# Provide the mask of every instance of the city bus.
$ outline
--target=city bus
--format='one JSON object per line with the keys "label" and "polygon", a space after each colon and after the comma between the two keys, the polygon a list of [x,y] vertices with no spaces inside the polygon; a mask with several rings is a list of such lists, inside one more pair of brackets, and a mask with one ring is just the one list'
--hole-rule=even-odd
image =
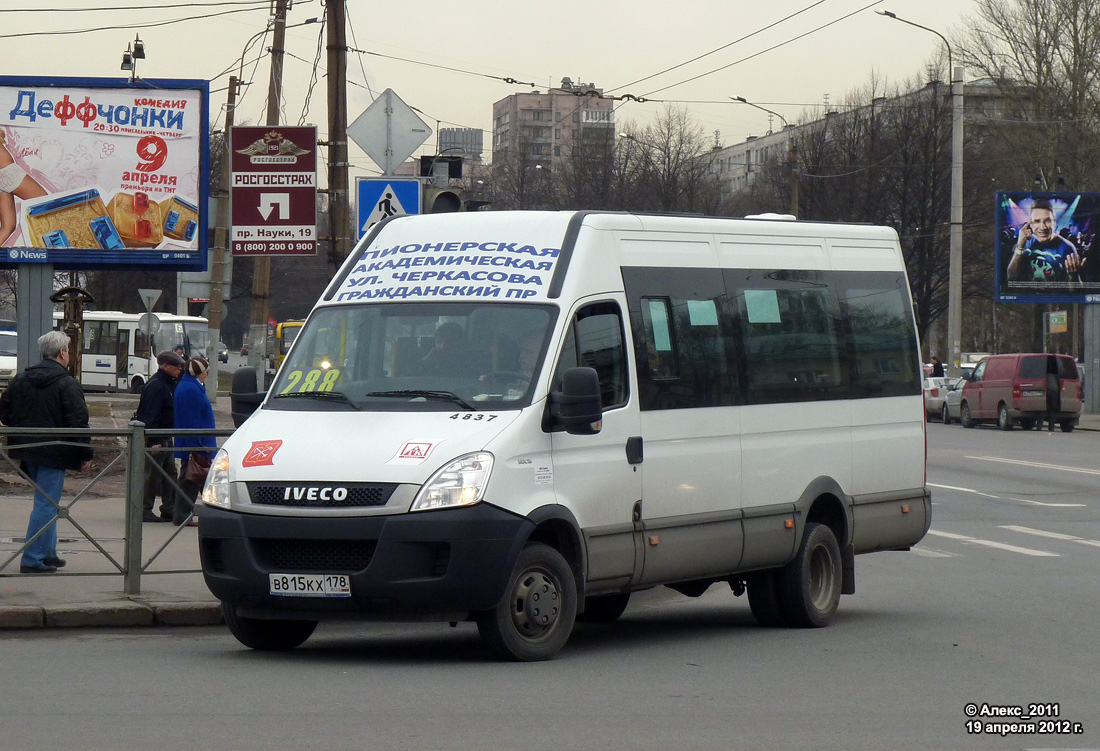
{"label": "city bus", "polygon": [[[151,338],[137,325],[143,314],[112,311],[83,311],[84,322],[80,381],[85,391],[127,391],[139,394],[147,381],[157,370],[156,354],[183,344],[185,357],[208,356],[208,324],[206,318],[155,313],[160,322],[160,328]],[[53,312],[54,326],[60,329],[63,324],[63,313]]]}

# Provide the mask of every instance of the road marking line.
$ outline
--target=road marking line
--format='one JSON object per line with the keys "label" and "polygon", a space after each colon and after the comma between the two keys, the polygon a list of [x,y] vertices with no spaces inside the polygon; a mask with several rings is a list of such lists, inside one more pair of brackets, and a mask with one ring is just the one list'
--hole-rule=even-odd
{"label": "road marking line", "polygon": [[1065,503],[1050,503],[1020,498],[1007,498],[993,494],[985,493],[974,489],[930,483],[925,483],[930,487],[947,490],[970,493],[989,498],[999,500],[1005,500],[1046,507],[1069,508],[1073,508],[1086,507],[1087,504]]}
{"label": "road marking line", "polygon": [[1100,470],[1080,468],[1046,463],[1034,462],[986,456],[967,456],[966,458],[1031,467],[1060,470],[1064,471],[1096,475],[1100,475]]}
{"label": "road marking line", "polygon": [[1067,534],[1052,532],[1024,527],[1015,525],[1002,525],[1001,528],[1012,531],[1055,539],[1074,542],[1091,546],[1100,547],[1100,541],[1082,538]]}
{"label": "road marking line", "polygon": [[954,554],[947,553],[930,548],[916,548],[911,548],[909,551],[919,556],[933,558],[940,558],[955,557]]}
{"label": "road marking line", "polygon": [[928,534],[957,540],[968,543],[985,546],[1036,557],[1060,557],[1060,554],[1051,552],[1019,547],[1003,543],[975,538],[951,533],[940,532],[935,530],[929,530]]}

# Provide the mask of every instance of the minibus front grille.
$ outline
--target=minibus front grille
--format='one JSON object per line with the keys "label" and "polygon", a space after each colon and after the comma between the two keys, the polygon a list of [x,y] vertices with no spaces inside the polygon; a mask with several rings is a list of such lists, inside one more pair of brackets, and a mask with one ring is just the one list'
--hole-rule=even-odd
{"label": "minibus front grille", "polygon": [[377,543],[372,540],[326,540],[254,538],[251,543],[258,562],[267,570],[275,570],[300,572],[327,571],[338,572],[361,571],[369,565]]}
{"label": "minibus front grille", "polygon": [[318,483],[267,483],[251,482],[247,484],[251,503],[272,506],[299,507],[361,507],[384,506],[399,485],[395,483],[348,483],[339,485]]}

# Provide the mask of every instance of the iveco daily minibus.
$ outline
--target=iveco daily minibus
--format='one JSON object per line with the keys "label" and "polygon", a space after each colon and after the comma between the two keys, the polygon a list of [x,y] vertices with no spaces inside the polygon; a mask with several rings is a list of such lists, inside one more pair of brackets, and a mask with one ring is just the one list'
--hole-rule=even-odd
{"label": "iveco daily minibus", "polygon": [[393,218],[377,226],[361,241],[316,304],[260,406],[218,452],[202,495],[199,541],[205,581],[222,603],[229,628],[244,645],[259,649],[293,649],[326,618],[474,621],[489,649],[508,660],[547,660],[564,646],[577,618],[610,621],[622,615],[632,592],[663,585],[695,597],[717,582],[747,595],[751,611],[765,626],[820,627],[830,623],[842,593],[853,593],[856,554],[909,548],[921,539],[930,524],[920,363],[908,284],[896,233],[889,228],[787,221],[780,218],[733,219],[584,212],[478,212]]}

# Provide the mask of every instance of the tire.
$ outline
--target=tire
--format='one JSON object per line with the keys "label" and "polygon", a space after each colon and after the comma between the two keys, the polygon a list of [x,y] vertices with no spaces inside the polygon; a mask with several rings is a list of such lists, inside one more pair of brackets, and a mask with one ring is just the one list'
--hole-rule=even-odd
{"label": "tire", "polygon": [[139,376],[135,376],[130,383],[130,394],[141,394],[143,390],[145,384],[143,379]]}
{"label": "tire", "polygon": [[1001,404],[998,409],[998,428],[1004,431],[1008,431],[1012,430],[1014,425],[1013,421],[1008,414],[1006,404]]}
{"label": "tire", "polygon": [[617,620],[623,613],[628,605],[630,597],[629,593],[595,596],[586,598],[584,612],[577,616],[577,621],[601,623],[611,623]]}
{"label": "tire", "polygon": [[1060,430],[1065,433],[1069,433],[1073,431],[1075,426],[1072,421],[1063,421],[1059,423]]}
{"label": "tire", "polygon": [[960,424],[965,428],[972,428],[976,426],[971,416],[968,404],[964,402],[960,407]]}
{"label": "tire", "polygon": [[231,605],[223,602],[223,612],[226,623],[231,633],[241,644],[252,649],[266,651],[286,651],[296,648],[307,640],[318,625],[318,621],[302,620],[273,620],[257,619],[238,616]]}
{"label": "tire", "polygon": [[560,553],[545,544],[531,543],[524,548],[518,557],[504,595],[495,608],[478,613],[476,617],[479,633],[491,652],[501,658],[516,661],[540,661],[549,659],[559,652],[569,638],[577,613],[577,590],[572,570]]}
{"label": "tire", "polygon": [[947,406],[945,402],[941,409],[941,420],[944,425],[950,424],[950,418]]}
{"label": "tire", "polygon": [[801,628],[820,628],[828,625],[838,607],[842,584],[842,564],[838,543],[831,529],[827,525],[809,523],[806,527],[803,539],[795,558],[780,570],[778,576],[778,588],[781,607],[790,626]]}
{"label": "tire", "polygon": [[1023,418],[1019,420],[1020,425],[1023,430],[1034,430],[1036,423],[1035,419],[1031,418]]}
{"label": "tire", "polygon": [[773,570],[767,570],[746,576],[746,586],[751,612],[760,625],[766,627],[783,627],[787,625],[787,619],[783,610],[778,591],[777,572]]}

